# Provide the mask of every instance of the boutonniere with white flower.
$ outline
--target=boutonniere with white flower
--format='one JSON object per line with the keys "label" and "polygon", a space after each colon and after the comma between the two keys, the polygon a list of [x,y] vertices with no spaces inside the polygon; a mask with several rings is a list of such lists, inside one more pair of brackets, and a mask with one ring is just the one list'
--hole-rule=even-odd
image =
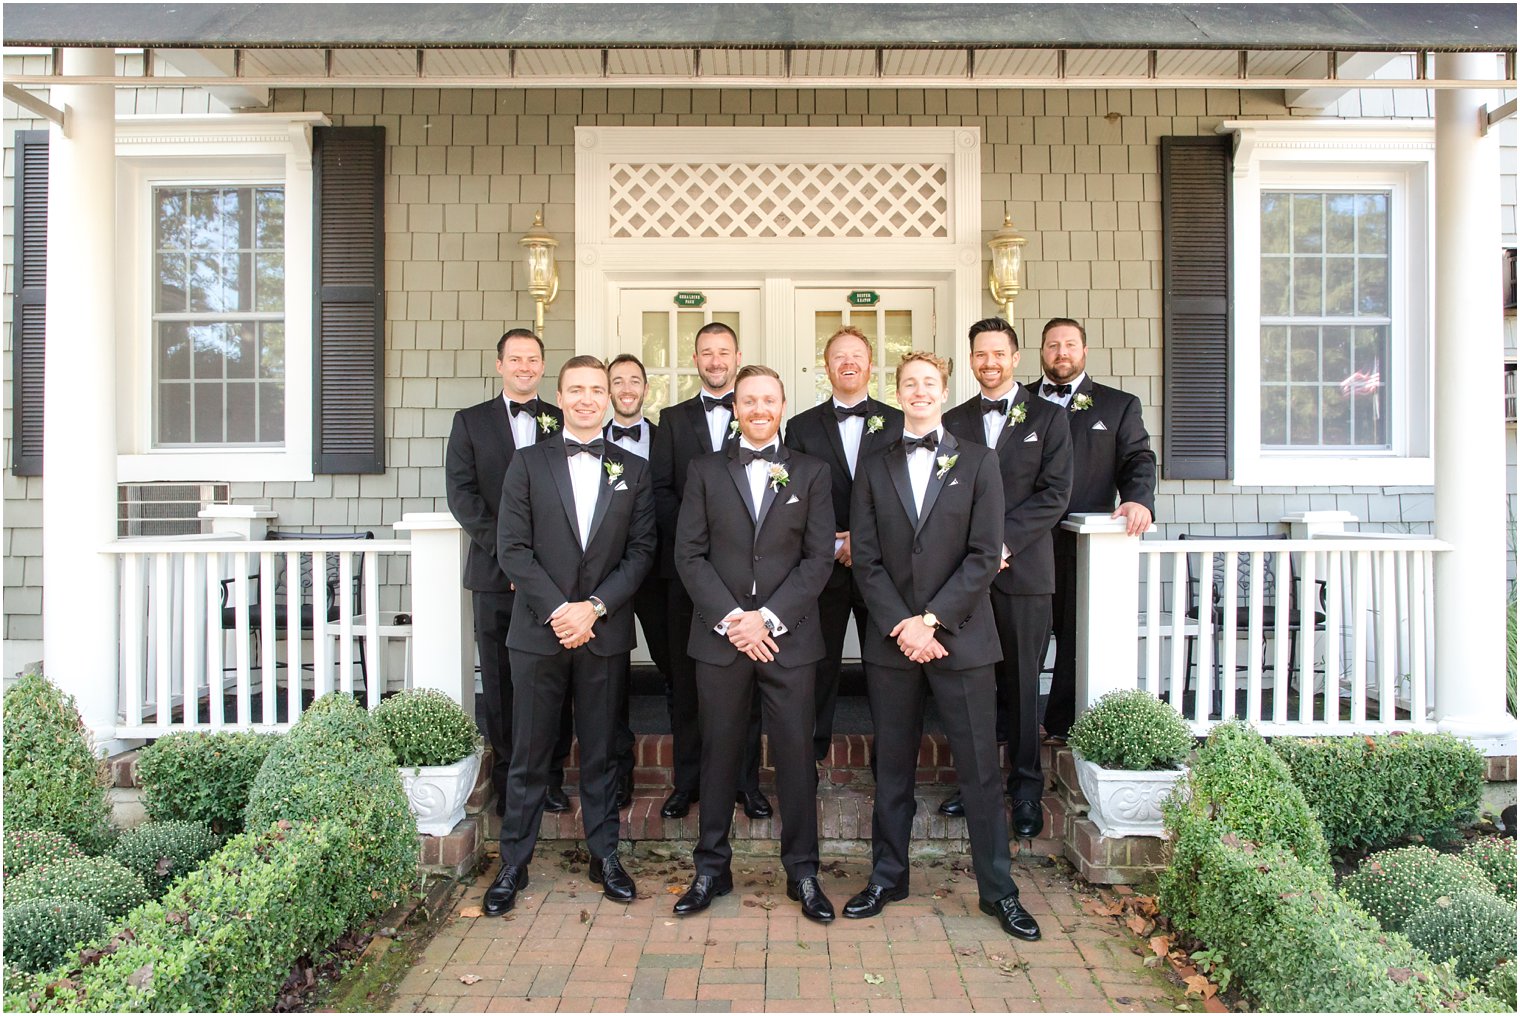
{"label": "boutonniere with white flower", "polygon": [[936,479],[943,479],[946,475],[954,466],[958,459],[958,454],[953,455],[940,455],[936,460],[938,468],[936,475]]}
{"label": "boutonniere with white flower", "polygon": [[552,433],[559,428],[559,424],[555,417],[547,413],[543,413],[536,416],[536,421],[542,433],[547,435]]}
{"label": "boutonniere with white flower", "polygon": [[884,425],[884,418],[880,415],[875,415],[868,418],[866,428],[868,434],[872,434],[876,433],[882,429]]}
{"label": "boutonniere with white flower", "polygon": [[1020,402],[1015,404],[1008,410],[1007,417],[1011,424],[1018,424],[1025,421],[1027,414],[1027,407],[1025,403]]}
{"label": "boutonniere with white flower", "polygon": [[729,426],[729,436],[737,436],[740,431],[740,426],[738,420],[731,420]]}
{"label": "boutonniere with white flower", "polygon": [[1093,401],[1090,395],[1083,393],[1073,397],[1070,406],[1070,412],[1076,412],[1086,410],[1092,407]]}
{"label": "boutonniere with white flower", "polygon": [[768,465],[768,477],[772,490],[777,492],[789,482],[789,473],[783,464],[774,462]]}
{"label": "boutonniere with white flower", "polygon": [[607,481],[609,485],[614,485],[622,476],[624,472],[624,463],[606,459],[603,464],[608,477]]}

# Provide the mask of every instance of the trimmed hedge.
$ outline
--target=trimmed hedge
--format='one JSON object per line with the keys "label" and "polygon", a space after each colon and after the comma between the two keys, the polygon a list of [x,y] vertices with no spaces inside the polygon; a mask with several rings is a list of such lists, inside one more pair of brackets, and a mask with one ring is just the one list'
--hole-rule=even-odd
{"label": "trimmed hedge", "polygon": [[1494,896],[1494,884],[1476,867],[1456,855],[1442,854],[1423,846],[1412,846],[1381,852],[1368,857],[1356,870],[1342,881],[1341,892],[1379,921],[1382,927],[1391,931],[1402,931],[1416,913],[1443,896],[1450,896],[1464,889],[1477,889]]}
{"label": "trimmed hedge", "polygon": [[1307,739],[1277,738],[1271,746],[1287,764],[1293,779],[1318,817],[1332,852],[1380,848],[1416,838],[1439,844],[1456,838],[1458,826],[1472,823],[1477,816],[1484,773],[1484,757],[1468,743],[1448,734],[1408,734]]}
{"label": "trimmed hedge", "polygon": [[6,830],[4,834],[3,863],[3,873],[6,880],[59,861],[85,856],[74,843],[61,833],[38,830]]}
{"label": "trimmed hedge", "polygon": [[80,900],[94,905],[108,918],[120,917],[147,900],[148,896],[141,878],[115,860],[105,857],[86,857],[62,861],[20,876],[6,886],[6,904],[29,900],[51,898]]}
{"label": "trimmed hedge", "polygon": [[1480,889],[1463,889],[1446,896],[1442,896],[1418,911],[1408,923],[1406,934],[1411,942],[1441,962],[1451,961],[1458,977],[1488,980],[1502,961],[1514,962],[1517,947],[1516,906]]}
{"label": "trimmed hedge", "polygon": [[1460,856],[1481,870],[1494,884],[1500,897],[1515,904],[1517,896],[1517,845],[1515,839],[1492,836],[1475,838],[1464,848]]}
{"label": "trimmed hedge", "polygon": [[1174,708],[1145,691],[1129,690],[1107,693],[1079,717],[1069,732],[1068,744],[1086,760],[1102,768],[1135,771],[1174,770],[1180,767],[1193,747],[1194,739],[1191,729]]}
{"label": "trimmed hedge", "polygon": [[381,702],[374,712],[374,722],[395,756],[399,767],[451,766],[474,753],[480,747],[481,739],[474,721],[458,704],[437,689],[417,689],[404,691]]}
{"label": "trimmed hedge", "polygon": [[217,841],[208,827],[201,823],[177,821],[149,823],[124,832],[108,855],[140,876],[151,899],[159,898],[172,882],[196,868],[217,849]]}
{"label": "trimmed hedge", "polygon": [[99,908],[80,900],[57,898],[41,898],[12,903],[4,910],[4,961],[27,974],[49,969],[61,962],[79,945],[91,943],[103,937],[107,929],[106,918]]}
{"label": "trimmed hedge", "polygon": [[220,836],[231,836],[243,831],[243,818],[254,779],[280,735],[245,732],[176,732],[165,736],[141,750],[136,768],[137,780],[143,791],[143,804],[151,820],[158,822],[185,821],[203,823]]}
{"label": "trimmed hedge", "polygon": [[90,853],[99,853],[110,843],[111,831],[108,824],[107,777],[104,763],[94,757],[87,731],[71,697],[37,673],[21,676],[3,695],[5,795],[2,802],[5,828],[58,831]]}

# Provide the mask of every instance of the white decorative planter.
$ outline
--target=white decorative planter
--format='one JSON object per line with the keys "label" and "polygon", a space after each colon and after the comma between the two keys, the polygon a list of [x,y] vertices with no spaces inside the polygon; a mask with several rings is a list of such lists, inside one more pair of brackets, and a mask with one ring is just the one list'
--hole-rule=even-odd
{"label": "white decorative planter", "polygon": [[1089,803],[1089,816],[1104,837],[1145,836],[1166,838],[1161,806],[1179,780],[1186,776],[1187,769],[1156,771],[1131,771],[1106,769],[1084,759],[1074,751],[1073,756],[1081,789]]}
{"label": "white decorative planter", "polygon": [[464,816],[465,804],[475,784],[481,761],[481,751],[477,752],[453,765],[429,767],[399,767],[403,788],[420,833],[424,835],[446,836]]}

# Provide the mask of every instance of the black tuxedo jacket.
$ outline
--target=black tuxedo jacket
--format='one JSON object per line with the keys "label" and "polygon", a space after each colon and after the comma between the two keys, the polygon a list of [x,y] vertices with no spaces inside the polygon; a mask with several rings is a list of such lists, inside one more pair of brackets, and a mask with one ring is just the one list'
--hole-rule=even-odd
{"label": "black tuxedo jacket", "polygon": [[[466,588],[473,591],[504,593],[510,591],[510,584],[497,559],[498,514],[504,478],[516,449],[505,401],[499,393],[495,398],[456,412],[447,445],[445,468],[447,502],[451,512],[470,538],[463,579]],[[533,415],[548,414],[556,422],[550,431],[538,428],[538,440],[559,432],[563,421],[561,410],[540,399]]]}
{"label": "black tuxedo jacket", "polygon": [[635,646],[633,596],[654,563],[655,533],[652,492],[646,460],[610,445],[604,450],[589,541],[583,551],[579,540],[575,498],[562,435],[558,434],[515,455],[505,477],[497,539],[500,567],[517,587],[507,647],[547,656],[563,649],[547,621],[562,603],[583,601],[594,595],[603,601],[608,613],[596,622],[587,648],[600,657],[628,652]]}
{"label": "black tuxedo jacket", "polygon": [[698,457],[689,464],[676,534],[675,565],[694,605],[688,650],[696,661],[722,666],[733,662],[739,653],[728,640],[713,630],[732,609],[753,610],[766,606],[788,630],[778,638],[777,664],[794,668],[821,660],[826,650],[817,617],[817,600],[833,568],[833,515],[827,466],[822,461],[781,447],[778,461],[789,473],[785,486],[765,483],[757,520],[751,503],[749,478],[738,460],[738,449]]}
{"label": "black tuxedo jacket", "polygon": [[[1142,416],[1140,401],[1132,394],[1094,381],[1087,375],[1073,393],[1073,402],[1083,394],[1093,401],[1088,409],[1066,409],[1073,449],[1073,484],[1067,512],[1111,512],[1118,502],[1132,501],[1143,505],[1154,514],[1156,482],[1156,460]],[[1072,537],[1057,527],[1056,533],[1058,549],[1063,536]],[[1037,386],[1044,383],[1043,378],[1033,383]]]}
{"label": "black tuxedo jacket", "polygon": [[[657,424],[647,418],[642,421],[648,429],[649,439],[649,449],[652,457],[655,437],[659,429]],[[603,438],[610,443],[612,439],[611,436],[611,429],[613,425],[613,421],[609,421],[602,429]]]}
{"label": "black tuxedo jacket", "polygon": [[728,437],[720,448],[711,447],[707,416],[699,394],[693,398],[671,406],[662,412],[660,426],[652,436],[650,461],[652,469],[655,507],[660,542],[658,565],[660,576],[667,578],[675,578],[674,552],[677,521],[683,498],[689,465],[696,457],[735,446],[736,438]]}
{"label": "black tuxedo jacket", "polygon": [[[836,532],[850,531],[852,478],[831,399],[797,415],[787,424],[784,442],[787,447],[822,460],[829,466],[832,483],[832,496]],[[857,457],[857,473],[867,458],[883,453],[888,446],[902,436],[903,416],[901,411],[875,399],[866,398],[867,413]],[[882,418],[883,426],[873,434],[869,429],[869,420],[877,415]]]}
{"label": "black tuxedo jacket", "polygon": [[[1020,385],[1010,400],[1010,411],[1017,405],[1025,406],[1025,419],[1018,423],[1006,422],[999,435],[996,448],[1004,489],[1004,543],[1009,551],[1009,567],[996,576],[993,587],[1007,595],[1053,594],[1054,590],[1054,561],[1051,530],[1065,515],[1072,485],[1072,444],[1066,414],[1059,406],[1039,398],[1026,386]],[[986,446],[980,394],[944,413],[944,427],[963,442]]]}
{"label": "black tuxedo jacket", "polygon": [[[996,457],[982,445],[959,441],[946,430],[925,492],[923,513],[915,513],[905,453],[899,438],[882,454],[862,461],[854,483],[851,518],[853,569],[867,605],[868,621],[861,640],[864,662],[903,670],[913,666],[887,634],[901,619],[933,611],[942,627],[937,636],[950,655],[933,665],[955,671],[997,663],[1003,657],[988,593],[1000,560],[1003,537],[1003,490]],[[954,455],[955,463],[945,471],[940,461]]]}

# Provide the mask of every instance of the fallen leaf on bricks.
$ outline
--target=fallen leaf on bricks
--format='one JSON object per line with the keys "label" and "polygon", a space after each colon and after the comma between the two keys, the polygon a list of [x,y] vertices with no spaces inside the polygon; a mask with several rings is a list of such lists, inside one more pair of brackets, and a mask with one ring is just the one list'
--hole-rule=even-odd
{"label": "fallen leaf on bricks", "polygon": [[885,979],[883,975],[867,972],[862,975],[865,981],[873,985],[879,985],[883,983]]}
{"label": "fallen leaf on bricks", "polygon": [[483,916],[483,912],[480,906],[467,906],[462,908],[458,913],[458,917],[470,919],[479,918]]}
{"label": "fallen leaf on bricks", "polygon": [[481,975],[469,974],[458,975],[458,980],[462,983],[468,985],[476,984],[482,980]]}
{"label": "fallen leaf on bricks", "polygon": [[580,923],[585,924],[590,923],[591,917],[590,912],[584,909],[580,913]]}
{"label": "fallen leaf on bricks", "polygon": [[1146,936],[1154,927],[1154,923],[1139,915],[1132,915],[1125,923],[1128,928],[1136,934],[1142,936]]}
{"label": "fallen leaf on bricks", "polygon": [[1167,936],[1158,935],[1150,938],[1149,943],[1154,954],[1159,958],[1163,958],[1167,955],[1170,945],[1170,938]]}

